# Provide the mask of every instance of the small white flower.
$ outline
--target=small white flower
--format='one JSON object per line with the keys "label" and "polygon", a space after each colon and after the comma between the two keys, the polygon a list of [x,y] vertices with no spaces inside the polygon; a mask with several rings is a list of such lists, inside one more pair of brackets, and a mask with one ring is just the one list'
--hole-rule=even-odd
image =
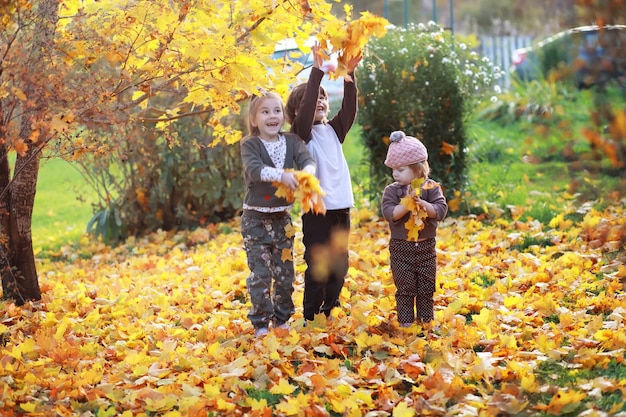
{"label": "small white flower", "polygon": [[451,62],[449,58],[448,57],[444,57],[443,59],[442,57],[442,63],[446,64]]}
{"label": "small white flower", "polygon": [[405,48],[400,49],[398,52],[401,54],[405,54],[409,51],[408,50],[405,46]]}
{"label": "small white flower", "polygon": [[425,84],[427,86],[429,86],[429,81],[426,81]]}
{"label": "small white flower", "polygon": [[419,23],[418,25],[418,29],[423,30],[421,31],[426,30],[426,26],[422,23]]}
{"label": "small white flower", "polygon": [[466,50],[467,48],[467,47],[464,43],[460,43],[459,47],[460,47],[461,50]]}
{"label": "small white flower", "polygon": [[431,20],[431,21],[428,22],[428,25],[431,26],[436,26],[437,24],[437,23]]}
{"label": "small white flower", "polygon": [[500,92],[501,94],[501,87],[499,85],[495,85],[494,87],[494,91],[499,94]]}
{"label": "small white flower", "polygon": [[498,101],[498,98],[496,96],[492,96],[490,100],[491,100],[492,103],[494,103]]}

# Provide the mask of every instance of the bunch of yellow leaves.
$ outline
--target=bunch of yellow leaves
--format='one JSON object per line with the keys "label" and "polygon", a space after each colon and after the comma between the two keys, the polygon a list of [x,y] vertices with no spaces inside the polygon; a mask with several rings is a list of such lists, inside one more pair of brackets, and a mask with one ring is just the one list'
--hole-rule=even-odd
{"label": "bunch of yellow leaves", "polygon": [[368,12],[362,12],[359,19],[346,22],[345,23],[338,20],[332,22],[328,22],[324,28],[324,32],[319,37],[320,42],[323,46],[327,40],[330,44],[333,52],[339,52],[338,63],[337,68],[334,72],[334,77],[342,76],[349,79],[347,64],[351,59],[360,55],[363,48],[371,36],[383,37],[386,32],[386,27],[389,23],[386,19],[372,14]]}
{"label": "bunch of yellow leaves", "polygon": [[308,212],[312,210],[317,214],[323,214],[327,211],[322,198],[325,194],[321,187],[318,179],[312,174],[302,171],[298,171],[288,170],[293,171],[299,185],[293,190],[281,182],[273,182],[273,185],[277,187],[275,194],[278,197],[285,197],[289,202],[298,201],[301,205],[303,211]]}
{"label": "bunch of yellow leaves", "polygon": [[424,220],[428,217],[427,213],[419,201],[422,189],[430,189],[440,186],[435,181],[424,184],[424,178],[416,178],[411,183],[408,194],[400,200],[400,204],[402,204],[410,211],[410,218],[405,225],[408,232],[408,241],[418,241],[419,233],[425,226]]}

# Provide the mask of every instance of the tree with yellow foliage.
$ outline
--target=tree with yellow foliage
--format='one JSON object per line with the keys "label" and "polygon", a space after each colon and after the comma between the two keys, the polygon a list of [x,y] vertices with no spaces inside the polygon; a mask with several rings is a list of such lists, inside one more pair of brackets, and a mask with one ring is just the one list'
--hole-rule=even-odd
{"label": "tree with yellow foliage", "polygon": [[[0,257],[4,298],[14,299],[17,304],[41,298],[34,258],[31,231],[32,214],[41,152],[78,157],[84,154],[99,155],[117,152],[116,144],[103,139],[107,132],[128,131],[131,125],[142,135],[142,123],[150,122],[167,137],[175,120],[200,114],[206,115],[216,140],[232,144],[241,139],[241,132],[227,123],[228,116],[240,113],[240,102],[260,88],[271,89],[285,95],[298,66],[282,67],[282,63],[271,59],[275,43],[288,36],[303,41],[313,32],[322,33],[321,27],[341,28],[342,24],[330,12],[331,4],[324,0],[181,1],[143,0],[134,1],[18,0],[4,4],[0,32],[0,158],[0,222],[1,226]],[[16,161],[12,171],[9,156],[10,152],[16,152]]]}

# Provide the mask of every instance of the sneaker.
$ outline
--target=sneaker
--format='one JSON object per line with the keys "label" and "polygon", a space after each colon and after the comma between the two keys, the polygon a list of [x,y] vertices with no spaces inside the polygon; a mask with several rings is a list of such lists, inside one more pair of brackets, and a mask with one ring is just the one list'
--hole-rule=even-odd
{"label": "sneaker", "polygon": [[269,334],[269,332],[268,328],[262,327],[264,328],[259,328],[255,329],[254,336],[258,338],[262,337],[268,334]]}
{"label": "sneaker", "polygon": [[276,326],[274,327],[278,329],[288,330],[290,329],[290,328],[289,324],[286,322]]}
{"label": "sneaker", "polygon": [[400,323],[400,327],[404,328],[408,328],[412,326],[413,323]]}

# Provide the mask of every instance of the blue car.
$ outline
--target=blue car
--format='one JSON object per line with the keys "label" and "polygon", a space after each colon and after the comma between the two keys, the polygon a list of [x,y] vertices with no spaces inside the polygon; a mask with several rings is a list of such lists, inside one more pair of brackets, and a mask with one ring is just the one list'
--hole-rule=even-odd
{"label": "blue car", "polygon": [[530,47],[518,49],[513,52],[511,72],[522,81],[528,81],[540,78],[562,80],[572,80],[578,88],[588,88],[595,85],[603,85],[613,80],[623,87],[626,83],[626,25],[607,25],[605,26],[585,26],[569,29],[544,39]]}

